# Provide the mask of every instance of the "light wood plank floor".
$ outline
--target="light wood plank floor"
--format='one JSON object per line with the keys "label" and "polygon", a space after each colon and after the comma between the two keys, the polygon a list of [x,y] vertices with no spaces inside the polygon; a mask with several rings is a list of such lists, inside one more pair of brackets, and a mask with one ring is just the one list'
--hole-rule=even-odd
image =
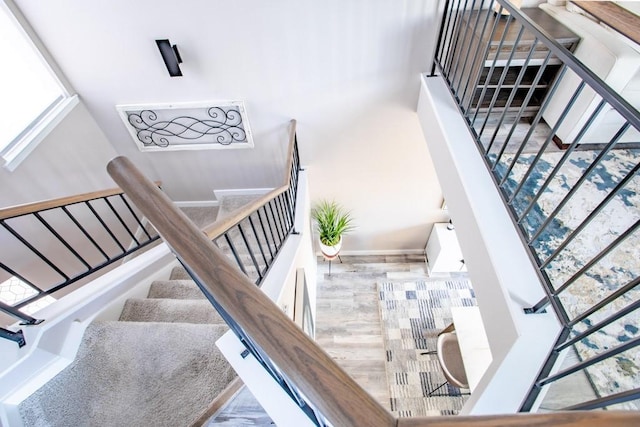
{"label": "light wood plank floor", "polygon": [[426,278],[427,274],[424,255],[404,255],[402,256],[370,256],[364,257],[342,256],[342,263],[336,260],[331,264],[331,272],[329,276],[329,263],[319,258],[318,263],[316,341],[349,374],[385,408],[390,409],[389,389],[385,369],[385,355],[379,310],[376,283],[386,281],[396,281]]}
{"label": "light wood plank floor", "polygon": [[[328,262],[318,258],[316,340],[321,347],[385,408],[390,409],[389,389],[385,369],[385,356],[378,302],[377,283],[387,281],[419,280],[428,277],[424,256],[374,256],[360,257],[342,256],[342,262],[332,262],[330,276]],[[540,409],[544,412],[594,398],[592,389],[583,373],[569,377],[566,381],[559,381],[551,387]],[[575,356],[566,358],[565,365],[569,366],[575,363]]]}

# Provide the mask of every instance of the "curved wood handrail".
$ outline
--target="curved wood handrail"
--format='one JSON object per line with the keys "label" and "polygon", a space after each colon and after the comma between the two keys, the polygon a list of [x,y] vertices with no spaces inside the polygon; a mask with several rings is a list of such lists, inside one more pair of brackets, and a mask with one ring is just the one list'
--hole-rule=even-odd
{"label": "curved wood handrail", "polygon": [[295,146],[296,130],[296,120],[291,120],[289,124],[289,137],[287,159],[287,166],[284,172],[283,182],[281,186],[274,189],[257,199],[237,209],[231,213],[225,218],[218,220],[205,228],[203,230],[210,239],[214,239],[221,235],[226,231],[244,219],[253,212],[289,189],[289,181],[293,160],[293,151]]}
{"label": "curved wood handrail", "polygon": [[426,417],[420,418],[398,418],[397,427],[465,427],[469,426],[480,427],[546,427],[550,426],[571,427],[625,427],[636,426],[640,424],[640,415],[632,411],[566,411],[540,414],[526,413],[503,415],[466,416]]}
{"label": "curved wood handrail", "polygon": [[635,43],[640,45],[640,17],[619,5],[611,1],[571,1],[573,3],[598,20],[626,37]]}
{"label": "curved wood handrail", "polygon": [[278,367],[332,424],[338,426],[356,426],[365,424],[384,427],[396,425],[396,419],[363,389],[325,352],[283,313],[277,305],[273,302],[238,269],[232,265],[228,259],[172,202],[135,168],[129,160],[123,157],[118,157],[110,162],[107,168],[112,177],[156,228],[177,255],[197,277],[199,283],[272,360]]}
{"label": "curved wood handrail", "polygon": [[[0,220],[1,220],[60,207],[115,195],[124,193],[120,187],[115,188],[101,190],[70,196],[48,200],[29,203],[0,209]],[[161,181],[155,181],[155,185],[161,186]]]}

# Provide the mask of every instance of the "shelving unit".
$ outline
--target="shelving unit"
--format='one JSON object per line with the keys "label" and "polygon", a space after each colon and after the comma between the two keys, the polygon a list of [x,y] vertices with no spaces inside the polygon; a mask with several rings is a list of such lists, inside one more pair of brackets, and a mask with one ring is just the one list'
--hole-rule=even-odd
{"label": "shelving unit", "polygon": [[[516,87],[517,78],[523,67],[534,40],[533,35],[527,31],[523,32],[511,62],[507,63],[520,29],[519,25],[514,22],[508,27],[503,45],[499,46],[506,26],[507,18],[494,15],[489,18],[483,34],[483,21],[472,31],[476,23],[477,11],[463,14],[457,33],[459,41],[455,52],[460,59],[456,70],[453,75],[453,81],[470,82],[468,87],[459,93],[465,106],[470,104],[470,111],[474,112],[479,105],[479,114],[487,113],[495,93],[499,91],[491,113],[502,113],[506,107],[508,113],[517,114],[549,51],[541,43],[537,43],[532,57],[526,67],[521,83]],[[574,50],[581,38],[539,8],[523,8],[522,11],[557,41],[569,50]],[[550,86],[553,82],[560,68],[559,60],[551,58],[534,88],[533,94],[524,111],[522,117],[530,117],[536,114]],[[476,52],[490,42],[489,51],[484,59],[474,61]],[[490,41],[491,30],[496,19],[499,20],[494,35]],[[508,99],[515,89],[513,101],[507,106]],[[506,72],[501,86],[499,82],[506,67]]]}

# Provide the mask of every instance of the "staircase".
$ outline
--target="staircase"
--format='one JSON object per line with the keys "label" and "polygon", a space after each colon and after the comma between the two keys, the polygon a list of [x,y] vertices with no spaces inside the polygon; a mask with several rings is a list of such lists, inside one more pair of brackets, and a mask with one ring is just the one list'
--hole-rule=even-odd
{"label": "staircase", "polygon": [[[168,280],[152,282],[146,298],[127,299],[118,321],[94,321],[86,330],[75,360],[65,369],[21,404],[19,408],[25,426],[122,426],[126,425],[187,426],[195,422],[211,403],[237,376],[214,343],[228,330],[227,326],[183,268],[175,267]],[[219,212],[209,209],[209,215],[192,208],[185,211],[200,228],[215,220],[211,213],[220,218],[239,203],[234,198],[224,199]],[[231,240],[241,258],[261,258],[262,254],[251,254],[246,250],[239,233],[232,233]],[[233,257],[228,244],[220,245],[223,251]],[[248,272],[252,280],[258,279],[257,270]],[[249,231],[246,238],[256,238]]]}
{"label": "staircase", "polygon": [[20,411],[26,426],[133,425],[177,426],[189,425],[234,378],[235,374],[214,344],[228,329],[192,280],[187,280],[185,271],[178,267],[172,273],[170,280],[154,282],[146,299],[128,299],[118,321],[95,321],[87,329],[75,361],[46,385],[20,405]]}

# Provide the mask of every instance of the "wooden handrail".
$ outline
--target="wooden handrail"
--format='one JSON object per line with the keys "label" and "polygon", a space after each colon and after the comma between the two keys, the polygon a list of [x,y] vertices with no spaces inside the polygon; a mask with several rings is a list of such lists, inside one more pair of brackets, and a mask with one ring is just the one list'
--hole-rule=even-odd
{"label": "wooden handrail", "polygon": [[180,210],[175,207],[169,198],[140,173],[129,160],[123,157],[118,157],[110,162],[107,168],[112,177],[156,228],[177,255],[195,275],[202,286],[271,359],[274,363],[334,426],[356,426],[364,424],[378,426],[396,426],[396,419],[365,391],[292,321],[253,283],[240,270],[233,266],[227,258]]}
{"label": "wooden handrail", "polygon": [[[32,213],[60,207],[91,200],[122,194],[123,190],[118,187],[114,188],[101,190],[70,196],[48,200],[29,203],[0,209],[0,220],[6,219]],[[161,186],[161,181],[156,181],[154,185]]]}
{"label": "wooden handrail", "polygon": [[526,413],[503,415],[469,416],[456,416],[421,418],[398,418],[397,427],[465,427],[469,426],[480,427],[546,427],[550,426],[571,427],[623,427],[640,425],[640,415],[633,411],[566,411],[541,414]]}
{"label": "wooden handrail", "polygon": [[289,189],[289,181],[293,160],[293,151],[295,147],[296,129],[296,120],[291,120],[289,124],[289,137],[287,159],[287,166],[284,172],[283,182],[281,186],[276,188],[257,199],[235,210],[225,218],[219,220],[208,226],[203,230],[211,240],[216,238],[235,225],[259,208]]}
{"label": "wooden handrail", "polygon": [[610,1],[573,1],[573,3],[579,7],[599,21],[605,24],[637,44],[640,44],[640,17],[619,5]]}

